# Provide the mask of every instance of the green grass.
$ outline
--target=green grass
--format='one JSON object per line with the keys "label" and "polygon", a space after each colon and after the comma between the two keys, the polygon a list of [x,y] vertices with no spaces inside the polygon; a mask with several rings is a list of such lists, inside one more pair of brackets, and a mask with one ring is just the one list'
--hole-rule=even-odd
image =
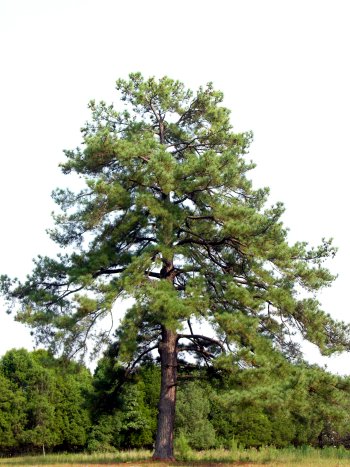
{"label": "green grass", "polygon": [[53,466],[83,466],[111,465],[124,462],[133,467],[147,467],[152,466],[165,467],[169,466],[186,467],[214,466],[227,467],[231,465],[249,465],[254,467],[263,466],[292,466],[296,467],[301,466],[308,467],[322,466],[327,467],[350,466],[350,452],[342,448],[313,449],[312,447],[276,449],[270,446],[259,450],[253,449],[246,450],[238,448],[230,450],[219,449],[196,452],[191,450],[177,454],[178,461],[175,463],[151,462],[151,452],[146,450],[137,450],[109,453],[81,454],[50,454],[45,456],[30,456],[7,458],[0,458],[0,465],[13,466],[40,466],[44,465]]}
{"label": "green grass", "polygon": [[67,465],[75,465],[73,464],[89,466],[88,465],[106,464],[104,465],[126,462],[132,462],[149,460],[152,454],[151,451],[145,450],[132,450],[130,451],[124,451],[109,453],[96,453],[90,454],[86,453],[72,454],[48,454],[45,456],[41,455],[6,458],[0,458],[0,465],[22,465],[33,466],[66,464]]}
{"label": "green grass", "polygon": [[258,450],[254,449],[245,450],[237,448],[230,451],[226,450],[211,450],[200,452],[191,452],[186,455],[189,462],[193,461],[207,463],[226,463],[241,462],[252,463],[256,465],[261,464],[269,465],[312,466],[350,466],[350,452],[342,448],[333,448],[315,449],[306,446],[298,449],[293,447],[282,449],[278,449],[271,447],[262,448]]}

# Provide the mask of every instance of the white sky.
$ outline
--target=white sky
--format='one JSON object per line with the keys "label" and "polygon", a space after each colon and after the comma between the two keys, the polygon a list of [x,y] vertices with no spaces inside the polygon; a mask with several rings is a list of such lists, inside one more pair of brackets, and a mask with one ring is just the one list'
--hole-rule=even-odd
{"label": "white sky", "polygon": [[[350,73],[349,59],[350,29],[348,24],[350,5],[347,0],[175,0],[138,0],[130,1],[104,0],[1,0],[0,5],[0,86],[1,176],[0,191],[1,213],[0,272],[23,278],[31,269],[31,259],[38,254],[54,254],[55,248],[46,237],[45,230],[51,223],[50,213],[55,208],[49,196],[52,189],[69,183],[56,166],[63,158],[62,149],[76,147],[81,141],[79,129],[88,118],[87,103],[91,98],[113,101],[115,80],[133,71],[140,71],[146,76],[169,76],[183,81],[191,89],[210,81],[225,94],[225,105],[232,110],[232,122],[237,130],[253,130],[255,135],[250,157],[259,165],[252,175],[257,186],[270,186],[272,200],[282,200],[286,206],[285,224],[289,227],[291,240],[305,240],[315,245],[324,237],[334,237],[339,252],[330,269],[340,275],[333,287],[322,293],[321,298],[324,308],[335,318],[350,322],[348,299],[350,246],[348,228]],[[29,332],[0,309],[0,355],[12,347],[31,346]],[[320,360],[314,348],[307,346],[307,357],[336,372],[350,374],[349,355]]]}

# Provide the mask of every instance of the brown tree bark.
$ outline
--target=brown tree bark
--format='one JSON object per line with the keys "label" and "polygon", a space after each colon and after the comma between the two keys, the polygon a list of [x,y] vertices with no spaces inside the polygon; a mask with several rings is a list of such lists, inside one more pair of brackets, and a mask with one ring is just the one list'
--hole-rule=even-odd
{"label": "brown tree bark", "polygon": [[173,443],[176,398],[177,364],[177,333],[162,326],[162,340],[159,346],[159,351],[161,362],[161,386],[158,417],[158,424],[154,455],[153,460],[174,460]]}

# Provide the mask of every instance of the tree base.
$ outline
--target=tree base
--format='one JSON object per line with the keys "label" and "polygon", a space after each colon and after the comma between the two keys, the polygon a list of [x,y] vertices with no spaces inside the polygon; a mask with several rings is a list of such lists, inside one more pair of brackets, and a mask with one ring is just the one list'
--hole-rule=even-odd
{"label": "tree base", "polygon": [[152,461],[156,461],[169,462],[174,462],[176,461],[175,457],[157,457],[153,456],[152,459]]}

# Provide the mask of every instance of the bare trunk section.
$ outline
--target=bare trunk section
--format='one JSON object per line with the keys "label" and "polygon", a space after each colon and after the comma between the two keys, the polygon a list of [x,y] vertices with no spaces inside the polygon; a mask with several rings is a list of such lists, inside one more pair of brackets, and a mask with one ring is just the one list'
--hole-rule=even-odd
{"label": "bare trunk section", "polygon": [[159,350],[161,362],[161,386],[158,417],[158,424],[155,448],[153,459],[170,460],[174,460],[173,443],[176,397],[177,365],[177,333],[162,326],[162,340],[159,346]]}

